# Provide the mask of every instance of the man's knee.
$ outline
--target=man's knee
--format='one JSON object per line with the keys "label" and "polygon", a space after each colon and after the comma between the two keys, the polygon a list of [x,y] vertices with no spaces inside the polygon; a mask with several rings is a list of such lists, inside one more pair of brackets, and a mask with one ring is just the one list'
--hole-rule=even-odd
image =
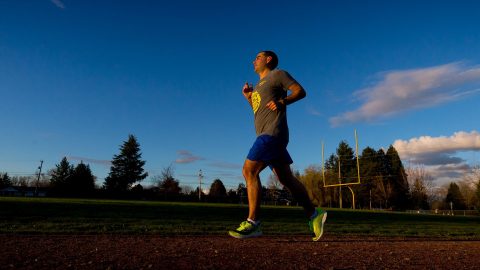
{"label": "man's knee", "polygon": [[259,175],[255,171],[251,166],[245,166],[245,164],[242,171],[244,178],[248,181],[249,179],[253,179],[257,177]]}
{"label": "man's knee", "polygon": [[245,179],[249,179],[252,175],[252,171],[251,170],[248,166],[244,165],[242,171],[242,173]]}
{"label": "man's knee", "polygon": [[244,177],[247,181],[250,179],[257,179],[261,171],[264,167],[262,163],[250,161],[247,160],[244,164],[242,171],[242,173]]}

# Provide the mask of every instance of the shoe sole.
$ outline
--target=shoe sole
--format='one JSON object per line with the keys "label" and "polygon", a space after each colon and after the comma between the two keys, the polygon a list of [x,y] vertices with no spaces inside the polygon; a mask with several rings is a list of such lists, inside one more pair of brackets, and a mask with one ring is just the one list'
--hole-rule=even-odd
{"label": "shoe sole", "polygon": [[327,216],[327,212],[325,212],[322,218],[321,229],[320,235],[317,237],[312,238],[313,241],[317,241],[322,237],[324,230],[323,230],[325,222],[326,222]]}
{"label": "shoe sole", "polygon": [[238,234],[238,232],[230,231],[229,230],[229,235],[237,239],[243,239],[257,237],[261,236],[264,234],[260,231],[256,232],[251,234],[245,235]]}

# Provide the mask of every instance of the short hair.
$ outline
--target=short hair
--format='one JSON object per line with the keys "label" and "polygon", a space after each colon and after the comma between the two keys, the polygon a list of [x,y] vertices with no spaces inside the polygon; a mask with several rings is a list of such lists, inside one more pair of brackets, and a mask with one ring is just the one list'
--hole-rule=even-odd
{"label": "short hair", "polygon": [[260,52],[262,53],[267,57],[271,56],[271,61],[266,64],[267,68],[269,68],[271,70],[275,69],[278,65],[278,56],[272,51],[270,51],[266,50],[268,51],[264,51]]}

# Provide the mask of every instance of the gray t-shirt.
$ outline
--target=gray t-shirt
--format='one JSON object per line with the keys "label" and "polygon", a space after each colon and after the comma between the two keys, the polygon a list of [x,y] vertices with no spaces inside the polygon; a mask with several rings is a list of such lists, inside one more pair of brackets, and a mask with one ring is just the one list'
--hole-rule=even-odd
{"label": "gray t-shirt", "polygon": [[277,69],[271,71],[268,75],[257,83],[252,94],[252,106],[254,113],[254,118],[256,133],[257,136],[264,135],[268,135],[276,137],[288,144],[289,136],[288,127],[287,123],[286,110],[279,110],[273,111],[266,107],[267,103],[273,100],[278,101],[287,96],[287,91],[290,86],[297,82],[285,71]]}

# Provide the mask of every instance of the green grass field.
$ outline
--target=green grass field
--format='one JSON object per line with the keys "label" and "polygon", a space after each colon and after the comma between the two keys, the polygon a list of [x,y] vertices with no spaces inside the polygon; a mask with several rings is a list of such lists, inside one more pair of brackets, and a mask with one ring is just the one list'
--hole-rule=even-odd
{"label": "green grass field", "polygon": [[[247,205],[192,203],[183,203],[73,199],[27,198],[0,197],[0,233],[7,234],[135,234],[180,235],[196,235],[200,234],[225,235],[228,230],[234,228],[247,216]],[[476,217],[429,215],[351,210],[328,209],[328,217],[325,234],[332,235],[391,236],[414,237],[440,237],[468,239],[480,239],[480,217]],[[306,218],[301,207],[284,207],[262,206],[262,218],[264,235],[292,235],[309,234]]]}

